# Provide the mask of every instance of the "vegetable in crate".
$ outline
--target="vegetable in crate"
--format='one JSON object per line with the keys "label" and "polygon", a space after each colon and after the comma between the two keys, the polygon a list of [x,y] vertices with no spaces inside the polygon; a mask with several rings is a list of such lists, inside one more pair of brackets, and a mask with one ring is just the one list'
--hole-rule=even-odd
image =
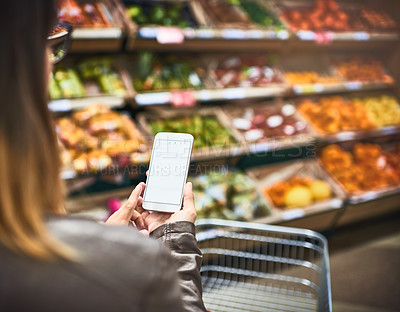
{"label": "vegetable in crate", "polygon": [[237,4],[241,6],[241,7],[247,14],[253,22],[263,27],[273,27],[277,30],[284,29],[284,25],[279,19],[275,17],[269,12],[265,8],[261,7],[258,3],[254,1],[242,0],[231,0],[230,2],[233,4]]}
{"label": "vegetable in crate", "polygon": [[240,117],[233,119],[233,126],[244,134],[246,141],[251,143],[268,141],[270,138],[277,137],[288,137],[308,132],[307,125],[302,121],[299,120],[295,117],[296,107],[290,104],[286,104],[284,105],[266,105],[262,107],[244,109]]}
{"label": "vegetable in crate", "polygon": [[265,202],[257,192],[253,181],[247,176],[240,172],[220,171],[222,172],[211,171],[208,173],[197,176],[192,179],[196,206],[198,218],[218,218],[249,221],[255,218],[266,216],[269,212]]}
{"label": "vegetable in crate", "polygon": [[216,117],[212,116],[205,116],[195,115],[186,117],[168,118],[161,119],[154,121],[150,121],[149,124],[151,130],[154,135],[159,132],[182,132],[192,134],[194,137],[194,148],[213,147],[230,147],[235,141],[228,130],[220,124]]}
{"label": "vegetable in crate", "polygon": [[235,57],[227,58],[214,69],[211,72],[216,81],[218,87],[222,88],[239,87],[266,87],[274,83],[282,83],[283,81],[280,71],[272,67],[269,63],[267,57],[263,56],[255,56],[251,57]]}
{"label": "vegetable in crate", "polygon": [[156,4],[149,2],[151,3],[146,3],[142,6],[138,4],[132,5],[127,7],[127,14],[133,21],[139,25],[150,24],[164,26],[175,26],[183,28],[190,26],[189,21],[185,17],[185,4],[175,3],[174,4],[168,3],[160,4]]}
{"label": "vegetable in crate", "polygon": [[77,73],[74,69],[66,69],[60,68],[55,71],[54,75],[55,83],[61,91],[63,98],[67,98],[84,97],[86,94],[84,87]]}
{"label": "vegetable in crate", "polygon": [[204,86],[203,85],[202,79],[204,75],[204,70],[198,67],[196,67],[190,59],[183,59],[176,56],[159,57],[148,51],[139,53],[136,64],[136,70],[134,71],[133,84],[134,89],[139,92],[148,91],[176,90],[187,89],[198,89]]}

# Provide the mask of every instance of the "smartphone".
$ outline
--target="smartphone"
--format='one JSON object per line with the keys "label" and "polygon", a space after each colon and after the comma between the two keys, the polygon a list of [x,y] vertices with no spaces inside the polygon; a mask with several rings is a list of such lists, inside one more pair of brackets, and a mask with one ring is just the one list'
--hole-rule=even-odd
{"label": "smartphone", "polygon": [[193,142],[193,136],[185,133],[177,133],[161,132],[156,134],[154,141],[150,162],[148,177],[147,176],[146,186],[143,198],[143,208],[147,210],[173,213],[181,209],[183,194],[183,190],[186,183],[189,168]]}

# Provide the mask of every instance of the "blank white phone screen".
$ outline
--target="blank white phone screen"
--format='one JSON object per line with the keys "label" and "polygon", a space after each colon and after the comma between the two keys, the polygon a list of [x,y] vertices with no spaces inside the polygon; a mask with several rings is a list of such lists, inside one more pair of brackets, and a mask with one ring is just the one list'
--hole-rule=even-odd
{"label": "blank white phone screen", "polygon": [[181,204],[183,190],[186,179],[187,166],[189,165],[188,158],[190,157],[191,149],[191,141],[180,141],[165,139],[155,139],[149,173],[149,177],[146,188],[145,197],[146,202],[169,204],[177,205]]}

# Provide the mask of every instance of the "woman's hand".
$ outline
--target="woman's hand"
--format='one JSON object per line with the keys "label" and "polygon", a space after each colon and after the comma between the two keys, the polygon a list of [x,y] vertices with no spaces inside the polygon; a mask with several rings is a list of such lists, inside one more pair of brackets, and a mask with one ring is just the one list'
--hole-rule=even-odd
{"label": "woman's hand", "polygon": [[143,235],[148,235],[148,232],[145,226],[142,216],[136,209],[141,206],[143,200],[141,196],[145,186],[145,183],[141,182],[135,188],[132,192],[127,201],[115,212],[104,222],[108,225],[131,225],[137,228]]}
{"label": "woman's hand", "polygon": [[188,221],[194,223],[196,219],[197,215],[194,202],[194,198],[192,188],[192,183],[188,182],[185,186],[183,193],[183,201],[182,208],[178,211],[172,214],[168,213],[154,211],[150,212],[143,209],[141,205],[142,200],[138,206],[138,211],[141,212],[142,218],[146,227],[150,233],[155,229],[160,226],[167,223],[179,221]]}

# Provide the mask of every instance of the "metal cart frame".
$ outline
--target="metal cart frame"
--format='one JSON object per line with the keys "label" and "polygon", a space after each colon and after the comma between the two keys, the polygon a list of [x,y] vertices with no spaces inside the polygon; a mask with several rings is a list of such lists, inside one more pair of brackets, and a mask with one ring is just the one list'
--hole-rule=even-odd
{"label": "metal cart frame", "polygon": [[196,221],[198,243],[203,252],[203,264],[201,270],[203,289],[203,298],[206,306],[211,312],[226,311],[305,311],[332,312],[328,247],[326,238],[320,234],[310,230],[243,222],[212,219],[205,219]]}

